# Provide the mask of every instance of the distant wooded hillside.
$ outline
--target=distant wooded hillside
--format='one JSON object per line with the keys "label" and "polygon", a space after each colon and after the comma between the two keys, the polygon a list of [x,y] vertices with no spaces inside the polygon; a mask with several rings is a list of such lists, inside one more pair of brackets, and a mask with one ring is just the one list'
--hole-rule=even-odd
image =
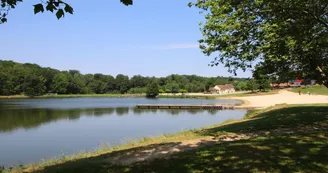
{"label": "distant wooded hillside", "polygon": [[140,75],[136,75],[130,78],[126,75],[120,74],[116,76],[106,75],[98,73],[96,74],[82,74],[77,70],[60,71],[55,69],[40,67],[39,65],[27,63],[23,64],[11,61],[0,61],[0,95],[14,95],[23,94],[31,96],[36,96],[48,93],[67,94],[88,94],[92,93],[101,94],[107,93],[120,94],[128,93],[132,94],[139,93],[145,93],[147,84],[156,79],[160,87],[160,92],[174,93],[183,92],[203,92],[208,89],[208,88],[217,84],[233,84],[236,86],[238,83],[247,80],[244,78],[218,77],[203,77],[195,75],[181,75],[173,74],[166,77],[145,77]]}

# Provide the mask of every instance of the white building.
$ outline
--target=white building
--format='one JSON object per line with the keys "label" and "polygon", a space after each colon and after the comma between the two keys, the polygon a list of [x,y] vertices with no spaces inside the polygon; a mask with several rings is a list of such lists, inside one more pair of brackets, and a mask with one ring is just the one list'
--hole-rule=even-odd
{"label": "white building", "polygon": [[209,89],[209,91],[213,94],[226,94],[235,92],[235,88],[234,85],[230,84],[226,84],[224,85],[217,85],[214,87]]}

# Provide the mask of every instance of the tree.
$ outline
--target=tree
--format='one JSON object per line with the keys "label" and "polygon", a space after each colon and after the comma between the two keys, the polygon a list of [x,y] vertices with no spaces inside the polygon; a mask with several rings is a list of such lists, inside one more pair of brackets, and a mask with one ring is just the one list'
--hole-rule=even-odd
{"label": "tree", "polygon": [[248,89],[247,84],[248,83],[243,82],[239,82],[236,87],[236,90],[241,91],[247,90]]}
{"label": "tree", "polygon": [[148,80],[144,77],[140,75],[137,75],[133,76],[130,80],[130,86],[131,88],[146,87],[148,83]]}
{"label": "tree", "polygon": [[173,93],[178,93],[179,89],[180,89],[178,83],[174,81],[175,82],[168,83],[168,84],[164,86],[166,92]]}
{"label": "tree", "polygon": [[83,88],[85,85],[85,84],[80,75],[75,75],[73,76],[69,74],[68,75],[67,73],[68,77],[69,84],[67,88],[67,93],[70,94],[77,94],[81,93]]}
{"label": "tree", "polygon": [[257,80],[251,79],[247,81],[247,90],[251,90],[253,92],[259,88],[259,86],[256,81]]}
{"label": "tree", "polygon": [[46,90],[45,84],[46,80],[43,76],[38,76],[34,74],[30,74],[25,77],[24,90],[25,88],[25,95],[30,96],[39,96],[44,94]]}
{"label": "tree", "polygon": [[108,88],[107,84],[103,81],[99,80],[96,80],[92,81],[90,84],[89,82],[88,88],[90,88],[93,93],[99,94],[103,94],[107,92],[107,88]]}
{"label": "tree", "polygon": [[[41,12],[48,11],[56,14],[56,17],[59,19],[64,17],[66,12],[67,13],[72,14],[74,13],[73,7],[71,6],[67,3],[61,0],[54,0],[44,1],[40,0],[40,3],[35,4],[34,7],[34,14],[37,14]],[[7,22],[7,16],[10,10],[15,8],[18,4],[23,2],[23,0],[1,0],[0,5],[0,24],[3,23]],[[133,4],[133,0],[120,0],[120,2],[127,6]]]}
{"label": "tree", "polygon": [[258,88],[260,91],[264,91],[272,89],[272,88],[270,84],[269,77],[266,75],[261,75],[259,76],[253,78],[255,78],[257,83],[258,83]]}
{"label": "tree", "polygon": [[65,94],[67,90],[68,84],[69,86],[69,82],[65,74],[61,73],[57,74],[54,78],[52,86],[53,88],[52,87],[52,92],[54,92],[60,94]]}
{"label": "tree", "polygon": [[206,56],[215,55],[215,59],[210,64],[212,67],[222,63],[227,67],[229,72],[236,74],[237,69],[245,70],[252,67],[255,61],[263,69],[266,74],[271,74],[280,76],[287,74],[292,71],[298,76],[316,79],[328,88],[328,15],[327,0],[317,0],[313,1],[303,0],[285,0],[281,1],[271,0],[247,0],[243,1],[229,0],[198,0],[194,3],[188,5],[199,8],[201,12],[205,14],[205,22],[201,24],[201,30],[204,38],[200,40],[200,48]]}
{"label": "tree", "polygon": [[0,72],[0,95],[11,95],[10,90],[11,87],[12,89],[10,77],[8,73],[2,72]]}
{"label": "tree", "polygon": [[[60,94],[82,94],[95,93],[99,94],[108,93],[117,94],[122,93],[146,93],[146,86],[153,81],[158,81],[162,84],[159,84],[161,92],[176,93],[186,90],[189,92],[203,92],[206,81],[210,81],[214,84],[209,84],[213,86],[216,81],[229,81],[229,78],[225,77],[204,77],[193,75],[178,75],[176,74],[165,77],[158,78],[152,77],[146,77],[138,75],[129,79],[129,77],[121,74],[116,76],[116,80],[113,76],[98,73],[94,74],[82,74],[77,70],[60,71],[52,68],[43,68],[38,65],[29,63],[23,64],[10,61],[4,61],[0,60],[0,95],[13,95],[26,93],[26,88],[32,86],[33,81],[40,80],[36,77],[43,77],[41,84],[43,84],[45,88],[43,93],[47,93],[54,92]],[[242,78],[234,78],[233,82],[241,82],[247,80]],[[32,96],[36,91],[29,90]],[[29,75],[34,75],[34,78],[29,78]],[[132,86],[140,86],[136,87],[132,88]],[[37,87],[42,87],[38,85]]]}
{"label": "tree", "polygon": [[129,85],[129,77],[122,74],[118,74],[116,77],[115,81],[116,83],[117,88],[115,88],[119,91],[120,91],[121,94],[123,94],[127,92],[129,88],[128,89]]}
{"label": "tree", "polygon": [[187,93],[187,90],[183,89],[179,89],[179,91],[178,92],[182,94]]}
{"label": "tree", "polygon": [[205,89],[206,91],[204,92],[209,91],[209,88],[213,87],[216,85],[215,81],[216,82],[214,78],[211,78],[207,80],[205,85]]}
{"label": "tree", "polygon": [[151,83],[147,85],[147,88],[146,97],[150,98],[154,98],[159,95],[159,86],[157,82],[158,81],[152,81]]}

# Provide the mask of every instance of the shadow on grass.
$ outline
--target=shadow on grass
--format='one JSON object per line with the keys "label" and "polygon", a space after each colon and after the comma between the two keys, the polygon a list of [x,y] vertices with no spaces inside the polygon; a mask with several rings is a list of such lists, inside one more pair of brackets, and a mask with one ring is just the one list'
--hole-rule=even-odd
{"label": "shadow on grass", "polygon": [[289,136],[285,135],[267,138],[262,137],[254,139],[231,142],[209,146],[176,154],[168,158],[157,159],[149,162],[144,162],[127,165],[113,165],[106,161],[108,155],[103,155],[95,158],[83,159],[58,165],[47,167],[43,170],[34,173],[67,173],[71,172],[88,173],[103,173],[107,172],[114,173],[122,173],[126,172],[133,173],[139,173],[152,172],[161,173],[174,172],[178,173],[201,172],[209,172],[213,173],[224,172],[311,172],[327,172],[328,168],[328,138],[326,132],[317,132],[315,133],[306,133]]}
{"label": "shadow on grass", "polygon": [[[327,129],[320,129],[316,131],[303,131],[289,135],[285,134],[273,136],[259,137],[252,139],[221,143],[182,152],[174,154],[168,157],[126,165],[114,165],[109,160],[114,157],[127,153],[133,157],[137,157],[137,150],[151,150],[152,148],[171,147],[182,144],[177,142],[157,144],[120,151],[85,159],[81,159],[47,167],[40,171],[34,171],[34,173],[68,173],[72,172],[87,173],[122,173],[126,172],[133,173],[158,173],[177,172],[175,173],[204,172],[216,173],[223,172],[322,172],[328,172],[328,134]],[[206,130],[201,132],[201,135],[214,135],[222,131],[231,132],[267,130],[271,130],[281,128],[297,128],[310,125],[325,126],[328,124],[328,107],[320,106],[306,106],[302,107],[292,107],[284,108],[263,113],[259,116],[256,116],[249,120]],[[164,157],[166,153],[162,153]]]}
{"label": "shadow on grass", "polygon": [[219,127],[213,128],[199,132],[203,135],[215,136],[216,133],[227,132],[231,132],[235,133],[242,132],[253,132],[261,130],[271,130],[281,128],[300,128],[309,125],[319,125],[317,126],[323,125],[328,126],[328,106],[298,106],[296,107],[290,107],[268,111],[260,114],[259,116],[255,116],[251,118],[246,121],[230,124],[224,125]]}

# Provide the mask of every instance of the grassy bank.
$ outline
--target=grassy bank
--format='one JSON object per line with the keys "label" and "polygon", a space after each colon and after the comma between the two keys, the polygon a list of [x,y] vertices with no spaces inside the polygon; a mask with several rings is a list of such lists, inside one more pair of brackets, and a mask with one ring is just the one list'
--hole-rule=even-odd
{"label": "grassy bank", "polygon": [[[145,94],[58,94],[56,95],[48,95],[36,96],[30,97],[32,96],[18,95],[4,96],[0,96],[0,99],[17,99],[36,98],[74,98],[95,97],[103,97],[114,98],[135,97],[144,97],[147,95]],[[194,94],[196,95],[182,94],[184,95],[179,94],[175,95],[171,94],[161,94],[157,97],[160,98],[186,98],[207,99],[214,99],[218,98],[235,97],[243,97],[261,95],[267,95],[274,94],[278,93],[278,90],[271,90],[273,91],[259,92],[255,92],[235,93],[223,95],[207,94]]]}
{"label": "grassy bank", "polygon": [[[187,131],[172,135],[165,135],[154,138],[144,138],[119,147],[109,148],[105,148],[92,153],[84,153],[70,157],[64,157],[58,160],[48,161],[37,165],[27,166],[24,170],[25,172],[42,173],[64,173],[75,172],[88,173],[109,172],[113,173],[118,172],[182,172],[270,172],[328,172],[328,105],[280,105],[264,110],[254,111],[248,114],[246,119],[237,121],[227,122],[222,125],[218,125],[203,129]],[[115,165],[108,161],[110,158],[123,153],[130,153],[152,147],[158,148],[170,145],[176,145],[186,140],[195,139],[199,139],[204,140],[226,134],[259,134],[253,138],[221,143],[175,154],[170,157],[159,158],[154,160],[126,165]],[[21,169],[11,172],[23,172]],[[273,135],[260,135],[269,133]]]}
{"label": "grassy bank", "polygon": [[168,95],[162,94],[157,97],[158,98],[187,98],[194,99],[192,98],[197,99],[216,99],[216,96],[211,96],[210,94],[206,95]]}
{"label": "grassy bank", "polygon": [[291,89],[292,92],[298,93],[300,90],[302,94],[307,94],[309,92],[310,94],[321,95],[328,95],[328,88],[324,86],[311,86],[307,87],[304,87]]}
{"label": "grassy bank", "polygon": [[241,97],[254,96],[265,95],[278,94],[279,92],[279,90],[272,90],[268,91],[258,91],[250,92],[252,91],[240,93],[234,93],[221,95],[215,94],[203,94],[201,93],[193,95],[194,94],[179,94],[175,95],[169,94],[161,94],[157,97],[162,98],[193,98],[210,99],[224,98],[233,97]]}

